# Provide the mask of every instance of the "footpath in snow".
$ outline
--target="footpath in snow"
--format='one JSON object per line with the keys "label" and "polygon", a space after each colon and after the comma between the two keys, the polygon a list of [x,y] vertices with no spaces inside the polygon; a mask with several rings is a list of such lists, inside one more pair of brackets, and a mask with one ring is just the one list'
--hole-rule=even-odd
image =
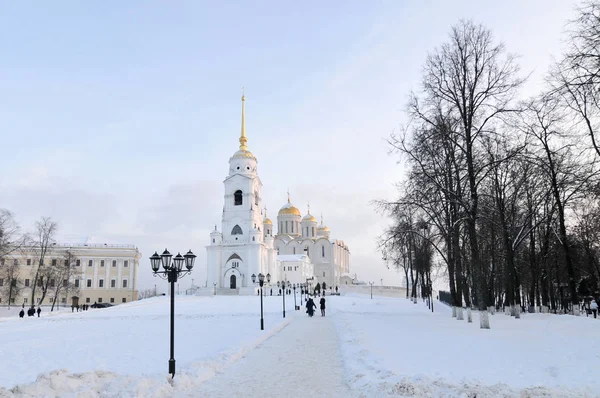
{"label": "footpath in snow", "polygon": [[202,384],[196,393],[200,396],[221,397],[259,397],[263,398],[287,396],[292,397],[308,396],[313,397],[344,398],[353,396],[345,380],[339,345],[339,339],[333,322],[327,317],[322,317],[318,313],[311,319],[301,310],[301,314],[292,312],[295,319],[278,333],[274,335],[222,373]]}

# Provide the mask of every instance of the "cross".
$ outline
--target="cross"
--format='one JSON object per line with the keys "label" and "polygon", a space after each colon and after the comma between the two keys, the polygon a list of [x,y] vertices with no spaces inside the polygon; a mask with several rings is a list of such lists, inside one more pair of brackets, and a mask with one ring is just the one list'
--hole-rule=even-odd
{"label": "cross", "polygon": [[310,202],[308,202],[307,204],[308,210],[309,215],[310,213]]}
{"label": "cross", "polygon": [[265,212],[265,217],[267,217],[267,207],[265,204],[264,208]]}

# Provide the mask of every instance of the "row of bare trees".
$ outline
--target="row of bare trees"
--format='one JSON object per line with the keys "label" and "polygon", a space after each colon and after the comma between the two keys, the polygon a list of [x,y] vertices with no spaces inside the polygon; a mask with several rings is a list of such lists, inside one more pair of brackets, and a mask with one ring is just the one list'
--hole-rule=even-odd
{"label": "row of bare trees", "polygon": [[[11,212],[5,209],[0,209],[0,282],[0,298],[9,306],[15,302],[15,298],[23,294],[30,296],[30,306],[34,306],[37,298],[41,304],[48,297],[52,297],[51,312],[62,297],[68,297],[69,292],[77,296],[79,288],[75,285],[77,258],[69,249],[55,249],[55,238],[58,227],[57,223],[47,217],[43,217],[35,223],[33,233],[23,233]],[[25,257],[30,264],[23,263]],[[30,284],[26,287],[26,280],[30,280]]]}
{"label": "row of bare trees", "polygon": [[416,298],[416,285],[429,286],[426,277],[435,263],[447,276],[454,309],[452,314],[462,320],[462,308],[475,306],[480,310],[480,328],[490,328],[488,312],[504,306],[516,318],[525,305],[545,311],[560,308],[577,312],[580,299],[600,294],[600,263],[599,166],[600,152],[597,136],[600,124],[600,1],[594,0],[581,5],[577,19],[569,24],[567,51],[548,73],[546,90],[534,98],[520,99],[518,91],[524,82],[515,57],[494,41],[490,30],[469,21],[462,21],[451,30],[448,41],[431,53],[425,62],[420,90],[411,94],[408,106],[409,123],[401,132],[390,137],[389,142],[395,153],[400,153],[407,170],[405,179],[400,185],[400,197],[394,202],[379,202],[382,209],[392,216],[393,222],[382,238],[381,247],[385,259],[414,279],[412,296]]}

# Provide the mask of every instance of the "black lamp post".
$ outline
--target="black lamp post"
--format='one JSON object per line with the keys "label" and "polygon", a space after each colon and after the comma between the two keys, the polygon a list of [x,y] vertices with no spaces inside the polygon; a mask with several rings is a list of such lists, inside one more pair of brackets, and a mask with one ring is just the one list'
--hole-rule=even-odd
{"label": "black lamp post", "polygon": [[[196,256],[190,251],[183,256],[179,253],[171,262],[173,256],[166,249],[160,257],[156,252],[150,257],[152,270],[155,276],[158,276],[163,279],[167,279],[170,284],[171,293],[170,326],[170,349],[169,372],[174,379],[175,371],[174,346],[174,313],[175,291],[174,286],[178,279],[190,273],[193,267]],[[161,263],[164,271],[159,271]],[[185,262],[185,270],[182,268]]]}
{"label": "black lamp post", "polygon": [[296,300],[296,284],[293,284],[294,300],[295,310],[298,310],[298,308]]}
{"label": "black lamp post", "polygon": [[373,298],[372,291],[373,286],[374,282],[369,282],[369,283],[371,287],[370,291],[371,289],[371,300]]}
{"label": "black lamp post", "polygon": [[[286,284],[286,281],[282,281],[281,283],[281,287],[283,294],[283,318],[285,318],[285,298],[286,292],[285,290],[289,285]],[[280,282],[278,281],[277,285],[280,286]]]}
{"label": "black lamp post", "polygon": [[[260,294],[261,316],[260,322],[261,328],[261,330],[264,330],[263,306],[263,288],[265,277],[262,273],[259,273],[258,278],[258,280],[260,288],[259,292]],[[256,275],[252,273],[251,278],[253,283],[256,283]],[[266,275],[267,283],[269,283],[270,282],[271,276],[269,273]]]}

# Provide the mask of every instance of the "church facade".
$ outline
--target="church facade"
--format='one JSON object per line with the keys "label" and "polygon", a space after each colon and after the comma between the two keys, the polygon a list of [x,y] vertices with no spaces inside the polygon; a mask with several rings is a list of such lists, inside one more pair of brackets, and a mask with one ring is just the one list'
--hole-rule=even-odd
{"label": "church facade", "polygon": [[[271,276],[270,286],[275,287],[277,282],[286,281],[292,284],[306,283],[308,279],[314,287],[317,283],[328,288],[338,286],[342,275],[349,273],[350,251],[343,241],[330,239],[330,229],[324,225],[322,216],[320,225],[309,209],[303,218],[299,209],[292,205],[289,192],[287,202],[278,212],[275,232],[273,223],[266,215],[262,194],[262,183],[258,175],[256,157],[248,150],[245,126],[245,97],[242,95],[242,124],[238,150],[229,160],[229,173],[224,182],[224,202],[220,232],[216,225],[210,236],[210,240],[207,246],[207,286],[213,288],[215,292],[245,294],[256,294],[259,273]],[[252,275],[256,275],[256,284],[252,280]]]}

